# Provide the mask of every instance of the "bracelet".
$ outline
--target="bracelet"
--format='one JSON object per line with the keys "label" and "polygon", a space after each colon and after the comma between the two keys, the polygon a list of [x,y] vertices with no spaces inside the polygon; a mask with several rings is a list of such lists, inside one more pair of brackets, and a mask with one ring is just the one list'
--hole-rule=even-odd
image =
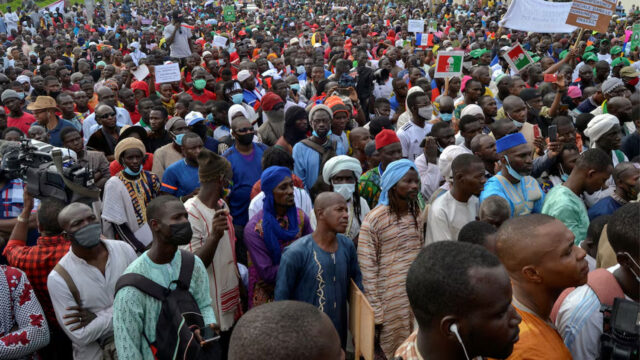
{"label": "bracelet", "polygon": [[26,219],[21,216],[20,214],[17,218],[18,223],[19,222],[26,223],[28,222],[28,218]]}

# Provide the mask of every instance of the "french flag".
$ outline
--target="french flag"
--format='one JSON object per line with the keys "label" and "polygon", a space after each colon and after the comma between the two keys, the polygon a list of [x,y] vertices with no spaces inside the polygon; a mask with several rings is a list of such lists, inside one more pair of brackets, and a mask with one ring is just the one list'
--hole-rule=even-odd
{"label": "french flag", "polygon": [[416,33],[416,39],[415,44],[416,46],[427,47],[432,47],[433,45],[433,37],[434,35],[430,33],[429,34],[421,33]]}

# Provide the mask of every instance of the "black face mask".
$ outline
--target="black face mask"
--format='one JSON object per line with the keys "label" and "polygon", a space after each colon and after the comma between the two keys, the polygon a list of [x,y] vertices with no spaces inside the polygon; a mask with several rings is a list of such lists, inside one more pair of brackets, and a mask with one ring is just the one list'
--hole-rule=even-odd
{"label": "black face mask", "polygon": [[49,96],[53,98],[53,99],[57,99],[58,95],[59,95],[62,93],[59,91],[55,92],[50,92]]}
{"label": "black face mask", "polygon": [[169,225],[170,235],[168,239],[166,239],[167,242],[173,245],[179,246],[188,244],[191,240],[193,234],[190,222],[186,220],[186,222],[175,224]]}
{"label": "black face mask", "polygon": [[246,146],[247,145],[251,144],[253,141],[254,134],[252,133],[248,133],[246,134],[241,134],[243,135],[238,134],[237,137],[237,141],[241,144]]}
{"label": "black face mask", "polygon": [[621,113],[617,115],[618,120],[622,123],[629,122],[633,121],[632,120],[631,116],[627,113]]}

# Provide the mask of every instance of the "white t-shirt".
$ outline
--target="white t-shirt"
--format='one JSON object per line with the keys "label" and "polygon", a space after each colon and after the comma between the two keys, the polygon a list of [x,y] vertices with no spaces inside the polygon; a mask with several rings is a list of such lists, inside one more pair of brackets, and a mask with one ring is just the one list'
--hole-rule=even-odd
{"label": "white t-shirt", "polygon": [[475,196],[471,196],[466,203],[458,201],[452,196],[449,190],[445,194],[435,199],[429,209],[428,216],[427,229],[425,245],[444,240],[452,240],[457,241],[459,231],[465,225],[470,222],[475,220],[478,213],[479,205],[479,199]]}
{"label": "white t-shirt", "polygon": [[[189,28],[182,27],[176,31],[174,39],[170,47],[170,56],[177,58],[184,58],[190,56],[192,52],[189,45],[189,40],[192,36],[191,31]],[[175,26],[174,24],[169,24],[164,28],[163,35],[165,39],[169,39],[173,33]]]}
{"label": "white t-shirt", "polygon": [[431,130],[433,125],[428,123],[422,128],[411,121],[409,121],[397,131],[397,135],[401,143],[402,147],[403,156],[411,161],[415,161],[416,158],[424,152],[420,146],[422,141]]}

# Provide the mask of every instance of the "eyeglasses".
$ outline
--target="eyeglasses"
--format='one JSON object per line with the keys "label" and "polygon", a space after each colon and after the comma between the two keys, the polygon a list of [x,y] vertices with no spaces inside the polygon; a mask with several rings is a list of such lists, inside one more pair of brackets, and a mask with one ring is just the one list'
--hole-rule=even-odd
{"label": "eyeglasses", "polygon": [[246,127],[248,128],[243,128],[235,130],[235,132],[240,133],[246,133],[253,132],[253,128],[251,127]]}
{"label": "eyeglasses", "polygon": [[100,116],[101,120],[102,118],[115,117],[116,115],[116,113],[114,112],[110,113],[107,113]]}

